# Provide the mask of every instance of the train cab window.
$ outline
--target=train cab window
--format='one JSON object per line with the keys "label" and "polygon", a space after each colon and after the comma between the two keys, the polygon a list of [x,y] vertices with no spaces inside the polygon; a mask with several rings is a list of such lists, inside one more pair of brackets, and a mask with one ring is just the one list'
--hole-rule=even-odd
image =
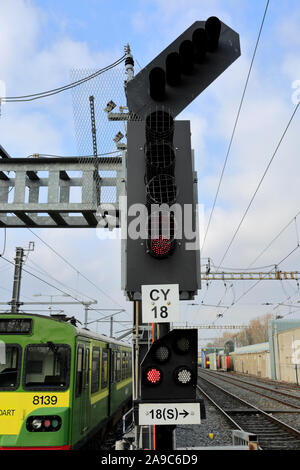
{"label": "train cab window", "polygon": [[76,376],[76,387],[75,396],[77,397],[81,395],[83,382],[83,348],[82,346],[78,346],[77,353],[77,357]]}
{"label": "train cab window", "polygon": [[107,387],[108,383],[108,349],[103,349],[102,352],[102,362],[101,381],[101,389],[103,389]]}
{"label": "train cab window", "polygon": [[69,345],[60,345],[49,342],[45,344],[36,344],[28,345],[25,350],[23,385],[25,389],[40,390],[66,390],[69,385],[70,357],[71,353]]}
{"label": "train cab window", "polygon": [[20,372],[21,360],[21,347],[17,345],[8,344],[0,343],[0,390],[16,390],[19,385]]}
{"label": "train cab window", "polygon": [[91,393],[95,393],[99,390],[100,380],[100,348],[97,347],[93,347],[92,352],[92,361],[91,382]]}

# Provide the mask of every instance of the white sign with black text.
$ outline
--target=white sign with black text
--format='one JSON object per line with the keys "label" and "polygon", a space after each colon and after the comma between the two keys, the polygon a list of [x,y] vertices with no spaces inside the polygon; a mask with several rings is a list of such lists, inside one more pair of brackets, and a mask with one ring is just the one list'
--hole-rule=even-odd
{"label": "white sign with black text", "polygon": [[179,284],[166,284],[164,285],[142,285],[142,319],[143,323],[159,323],[180,322],[179,294]]}
{"label": "white sign with black text", "polygon": [[200,424],[201,420],[200,403],[169,403],[159,404],[141,403],[139,406],[139,425],[165,425],[188,424]]}

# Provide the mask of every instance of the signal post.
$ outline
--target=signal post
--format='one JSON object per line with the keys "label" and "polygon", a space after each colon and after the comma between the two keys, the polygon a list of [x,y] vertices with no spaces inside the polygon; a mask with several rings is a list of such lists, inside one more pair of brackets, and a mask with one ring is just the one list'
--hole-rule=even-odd
{"label": "signal post", "polygon": [[201,402],[196,397],[197,369],[197,330],[180,329],[170,330],[170,324],[179,321],[179,300],[192,300],[200,288],[200,260],[197,217],[197,181],[191,144],[190,121],[175,120],[177,115],[240,56],[239,35],[214,16],[207,20],[195,22],[140,72],[125,84],[129,117],[127,132],[126,176],[127,194],[127,236],[125,254],[125,288],[128,298],[134,302],[135,358],[134,387],[134,411],[137,436],[141,434],[141,428],[148,430],[147,441],[136,439],[136,443],[142,442],[141,448],[160,450],[174,450],[173,430],[177,424],[199,424],[205,413]]}

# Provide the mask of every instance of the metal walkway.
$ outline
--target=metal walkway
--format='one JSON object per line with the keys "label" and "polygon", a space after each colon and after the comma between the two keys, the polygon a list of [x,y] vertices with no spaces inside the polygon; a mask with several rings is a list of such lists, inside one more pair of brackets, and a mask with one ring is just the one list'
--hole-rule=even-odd
{"label": "metal walkway", "polygon": [[[125,193],[125,185],[122,170],[122,157],[97,158],[97,169],[101,177],[98,189],[95,174],[95,159],[86,157],[42,158],[10,158],[6,152],[1,153],[0,164],[0,227],[64,227],[75,228],[96,227],[98,223],[96,214],[98,205],[97,196],[97,189],[102,204],[111,204],[116,211],[117,217],[119,213],[119,196]],[[72,202],[72,191],[75,187],[76,194],[78,202]],[[107,191],[107,187],[113,187],[116,189]]]}

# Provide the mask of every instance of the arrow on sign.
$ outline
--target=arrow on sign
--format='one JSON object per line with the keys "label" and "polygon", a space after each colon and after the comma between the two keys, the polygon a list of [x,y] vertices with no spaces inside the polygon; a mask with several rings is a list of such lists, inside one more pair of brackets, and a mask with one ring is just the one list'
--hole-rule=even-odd
{"label": "arrow on sign", "polygon": [[184,412],[179,413],[179,415],[183,415],[184,419],[185,418],[190,414],[185,410],[182,411]]}

